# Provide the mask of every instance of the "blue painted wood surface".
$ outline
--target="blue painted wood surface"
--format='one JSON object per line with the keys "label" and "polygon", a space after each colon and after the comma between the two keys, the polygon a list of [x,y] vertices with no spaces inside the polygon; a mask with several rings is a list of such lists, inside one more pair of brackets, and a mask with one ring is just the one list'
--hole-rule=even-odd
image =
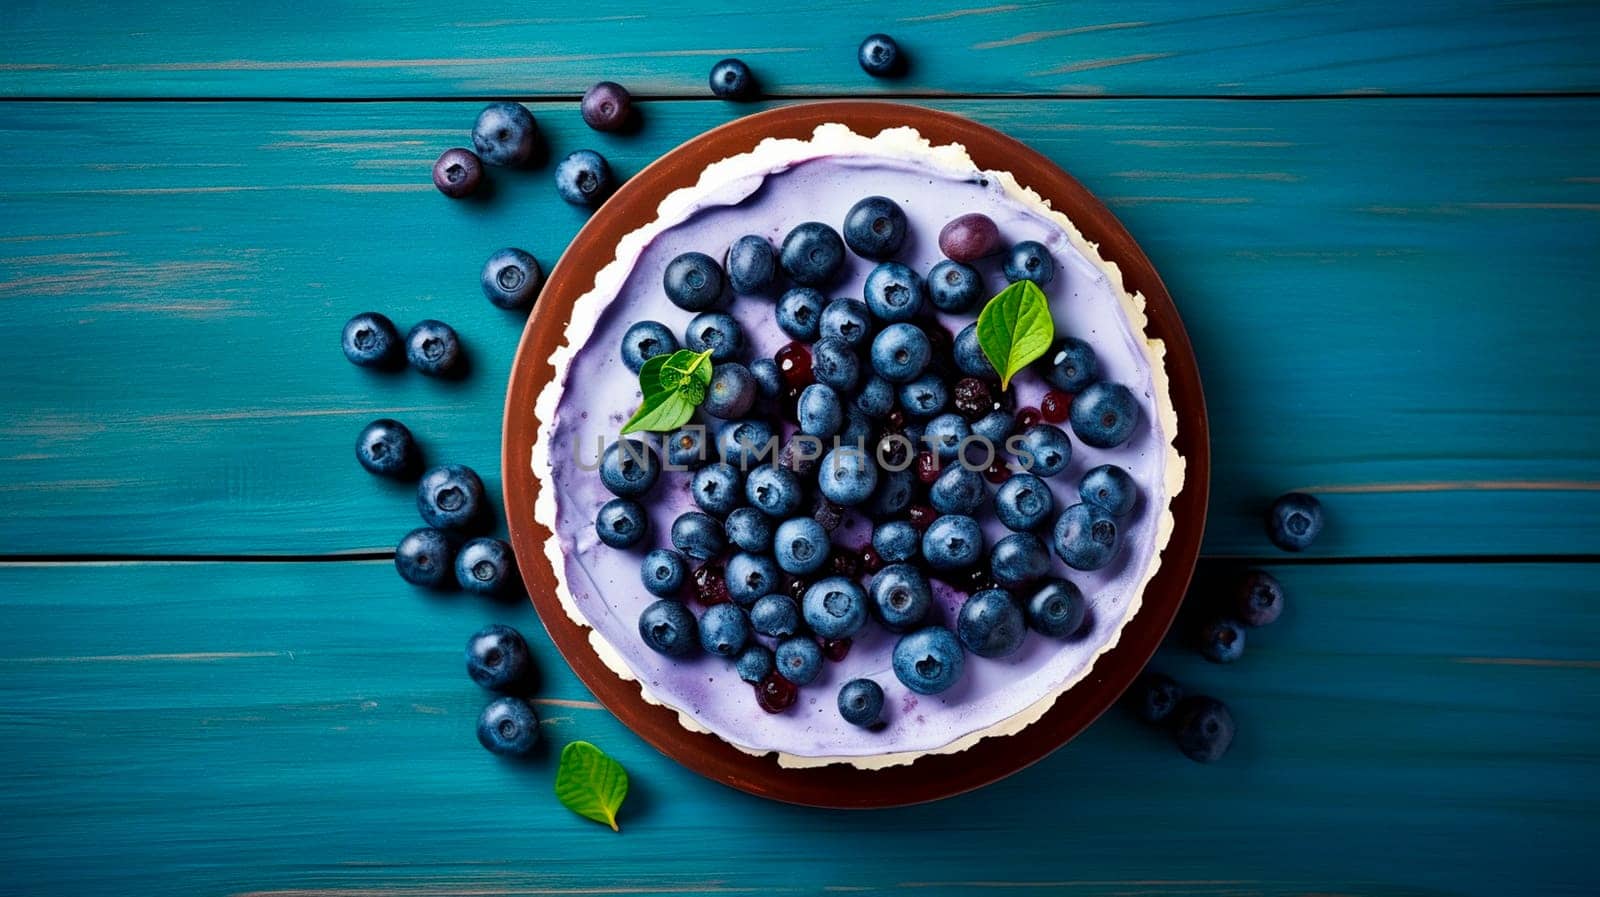
{"label": "blue painted wood surface", "polygon": [[[1600,8],[1591,3],[981,3],[650,6],[603,0],[576,9],[500,3],[4,3],[0,13],[0,302],[9,323],[0,379],[0,894],[458,894],[914,892],[1233,895],[1594,893],[1600,886],[1583,853],[1600,835],[1600,695],[1593,579],[1600,532],[1600,413],[1595,410],[1600,254]],[[520,322],[479,298],[475,271],[491,250],[515,242],[552,264],[584,218],[555,199],[546,170],[500,177],[488,202],[448,204],[427,186],[427,164],[464,135],[481,96],[528,96],[554,148],[597,147],[626,175],[702,130],[757,108],[704,100],[705,70],[728,51],[747,57],[774,98],[898,94],[972,116],[1037,146],[1107,199],[1162,271],[1189,326],[1205,376],[1216,458],[1207,571],[1223,556],[1270,557],[1256,517],[1276,491],[1313,487],[1329,505],[1330,526],[1314,552],[1273,569],[1290,589],[1290,611],[1231,668],[1206,665],[1174,639],[1156,665],[1231,703],[1242,724],[1237,746],[1217,768],[1194,766],[1118,711],[1039,766],[981,792],[933,806],[862,815],[766,804],[697,778],[646,747],[599,707],[561,663],[527,607],[421,595],[397,582],[387,562],[339,557],[385,550],[413,521],[408,492],[364,477],[349,456],[355,430],[381,413],[403,417],[437,458],[473,463],[497,486],[500,402]],[[549,743],[591,739],[624,761],[635,783],[618,836],[566,813],[550,796],[552,754],[526,767],[499,763],[476,747],[470,727],[483,698],[460,673],[459,644],[487,620],[514,622],[536,642]],[[367,308],[454,321],[473,353],[474,374],[461,384],[364,376],[338,356],[334,336],[348,314]],[[640,132],[615,138],[583,129],[572,98],[602,76],[647,96]],[[876,83],[853,67],[854,44],[873,29],[898,35],[916,60],[908,79]]]}

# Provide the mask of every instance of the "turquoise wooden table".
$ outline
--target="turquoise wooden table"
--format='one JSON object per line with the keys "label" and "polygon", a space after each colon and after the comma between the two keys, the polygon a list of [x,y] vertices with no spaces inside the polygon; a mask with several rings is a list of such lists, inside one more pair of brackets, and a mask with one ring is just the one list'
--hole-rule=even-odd
{"label": "turquoise wooden table", "polygon": [[[0,4],[0,292],[7,332],[0,362],[0,893],[367,895],[811,893],[1198,895],[1595,893],[1588,855],[1600,838],[1600,373],[1600,9],[1589,3],[1191,3],[1168,0],[766,4],[394,2],[7,2]],[[968,115],[1037,146],[1107,200],[1165,276],[1197,347],[1212,417],[1215,480],[1202,572],[1263,564],[1287,585],[1290,609],[1233,667],[1210,666],[1172,641],[1155,665],[1232,704],[1241,734],[1221,764],[1198,766],[1118,712],[1042,763],[990,788],[934,805],[874,813],[821,812],[763,802],[699,778],[654,752],[596,704],[556,655],[529,608],[412,592],[393,575],[389,550],[415,519],[406,487],[373,482],[350,458],[354,433],[378,415],[405,419],[435,457],[474,465],[497,491],[500,403],[521,320],[482,301],[475,277],[490,251],[514,243],[553,263],[584,218],[556,198],[548,169],[502,178],[488,203],[448,203],[431,189],[427,168],[491,97],[528,102],[555,149],[598,148],[624,176],[703,129],[771,104],[844,96],[892,96]],[[476,746],[472,726],[483,699],[460,668],[465,635],[492,619],[514,623],[533,639],[546,684],[540,701],[552,754],[526,767],[499,762]],[[341,322],[372,306],[402,321],[439,316],[463,332],[475,369],[463,383],[362,376],[335,348]],[[569,814],[551,796],[555,747],[581,737],[619,757],[634,779],[618,835]],[[1330,523],[1313,552],[1288,558],[1271,550],[1257,519],[1268,498],[1292,488],[1322,496]],[[583,127],[574,99],[602,77],[624,82],[641,100],[642,130],[613,137]],[[854,64],[855,43],[876,29],[893,33],[915,60],[906,79],[872,82]],[[725,54],[748,60],[768,94],[752,106],[710,100],[704,77]]]}

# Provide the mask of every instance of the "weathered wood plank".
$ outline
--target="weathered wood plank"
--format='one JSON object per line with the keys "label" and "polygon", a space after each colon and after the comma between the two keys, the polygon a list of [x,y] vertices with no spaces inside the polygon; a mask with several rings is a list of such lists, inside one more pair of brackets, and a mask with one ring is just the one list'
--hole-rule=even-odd
{"label": "weathered wood plank", "polygon": [[[1076,3],[947,1],[872,4],[870,15],[854,0],[793,4],[699,3],[650,6],[612,0],[567,7],[518,7],[486,0],[365,4],[339,2],[130,4],[100,0],[88,3],[8,3],[0,12],[0,96],[412,97],[506,95],[570,98],[601,78],[620,81],[641,95],[704,97],[709,66],[725,55],[747,59],[772,95],[875,94],[1223,95],[1442,92],[1593,91],[1600,87],[1600,65],[1591,49],[1600,39],[1600,15],[1590,3],[1387,3],[1368,0],[1328,4],[1092,0]],[[899,38],[914,62],[907,78],[879,83],[863,74],[854,61],[858,41],[876,29]]]}
{"label": "weathered wood plank", "polygon": [[[487,305],[475,284],[482,260],[501,244],[521,244],[550,265],[585,217],[556,199],[547,170],[496,176],[496,193],[485,202],[449,203],[429,187],[426,168],[439,149],[460,141],[472,104],[14,104],[0,107],[0,163],[15,175],[0,192],[0,296],[15,329],[0,364],[0,455],[6,466],[3,552],[305,553],[384,548],[415,523],[407,489],[368,478],[350,457],[354,435],[368,419],[389,414],[409,422],[435,459],[470,463],[496,481],[503,386],[522,320]],[[1161,270],[1186,319],[1200,358],[1214,429],[1215,484],[1207,551],[1226,555],[1270,552],[1257,519],[1270,496],[1293,487],[1323,491],[1334,513],[1319,552],[1340,555],[1590,553],[1600,517],[1600,375],[1590,363],[1600,326],[1589,298],[1600,269],[1600,101],[943,103],[1006,130],[1054,157],[1112,204]],[[343,320],[372,307],[406,325],[428,315],[456,324],[476,366],[464,383],[371,374],[346,364],[336,346]],[[626,175],[735,110],[710,102],[649,105],[641,134],[615,138],[586,131],[569,104],[540,105],[539,114],[556,150],[595,145]]]}
{"label": "weathered wood plank", "polygon": [[[1291,594],[1286,615],[1229,668],[1209,665],[1173,645],[1156,665],[1232,705],[1241,727],[1234,750],[1215,768],[1194,765],[1119,711],[1040,765],[981,792],[931,806],[864,814],[809,811],[762,802],[700,779],[657,754],[590,703],[527,609],[410,593],[382,562],[0,566],[0,735],[8,761],[0,767],[0,856],[9,893],[549,894],[554,893],[815,893],[828,886],[867,892],[1254,895],[1336,894],[1578,894],[1593,891],[1594,871],[1580,859],[1598,836],[1597,612],[1586,565],[1358,565],[1277,570]],[[487,619],[510,620],[531,637],[540,662],[549,752],[525,768],[498,762],[475,745],[472,723],[485,698],[461,672],[460,644]],[[550,794],[555,748],[576,737],[594,741],[623,761],[635,782],[617,835],[567,813]]]}

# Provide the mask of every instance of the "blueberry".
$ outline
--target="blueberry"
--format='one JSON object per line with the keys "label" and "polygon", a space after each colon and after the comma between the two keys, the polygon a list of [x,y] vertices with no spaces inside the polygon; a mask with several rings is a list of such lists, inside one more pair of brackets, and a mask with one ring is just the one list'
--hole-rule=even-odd
{"label": "blueberry", "polygon": [[755,468],[749,473],[745,485],[745,497],[755,509],[777,518],[786,518],[796,513],[802,505],[803,495],[800,480],[793,472],[785,468],[764,465]]}
{"label": "blueberry", "polygon": [[471,468],[461,465],[445,465],[432,468],[425,472],[419,481],[417,493],[417,506],[422,519],[430,526],[450,530],[468,529],[482,522],[482,516],[486,510],[485,491],[481,480]]}
{"label": "blueberry", "polygon": [[1079,492],[1084,502],[1098,506],[1114,516],[1122,516],[1131,511],[1138,497],[1137,486],[1130,475],[1122,468],[1111,465],[1101,465],[1088,471],[1080,483]]}
{"label": "blueberry", "polygon": [[730,597],[740,606],[749,606],[761,597],[777,590],[780,584],[780,572],[774,560],[769,555],[740,552],[731,557],[725,569],[726,582]]}
{"label": "blueberry", "polygon": [[869,585],[869,597],[879,619],[892,631],[903,631],[918,626],[925,620],[932,605],[932,593],[927,579],[914,566],[904,563],[893,563],[874,574]]}
{"label": "blueberry", "polygon": [[709,86],[714,96],[724,99],[741,100],[750,98],[754,95],[756,88],[755,78],[747,65],[737,58],[725,58],[716,63],[711,70],[709,78]]}
{"label": "blueberry", "polygon": [[841,298],[830,301],[823,309],[819,321],[820,336],[837,338],[854,348],[866,346],[873,333],[873,328],[870,311],[864,302],[848,298]]}
{"label": "blueberry", "polygon": [[384,418],[369,423],[358,436],[355,448],[357,458],[362,467],[373,474],[401,478],[415,474],[421,460],[421,452],[408,428],[396,420]]}
{"label": "blueberry", "polygon": [[945,413],[937,416],[928,422],[924,430],[924,442],[943,464],[957,459],[962,442],[972,435],[970,425],[961,415],[953,413]]}
{"label": "blueberry", "polygon": [[1022,613],[1009,593],[1001,589],[987,589],[976,593],[966,600],[958,614],[957,632],[963,646],[978,656],[992,658],[1008,656],[1020,649],[1027,632]]}
{"label": "blueberry", "polygon": [[471,679],[482,688],[503,692],[514,692],[528,686],[533,671],[531,655],[524,637],[514,628],[500,624],[491,624],[481,629],[469,638],[465,650],[466,669]]}
{"label": "blueberry", "polygon": [[865,508],[870,517],[880,519],[902,513],[910,506],[913,497],[915,477],[910,470],[893,470],[883,469],[878,476],[878,484],[869,498]]}
{"label": "blueberry", "polygon": [[624,549],[631,547],[644,538],[649,528],[649,519],[642,505],[628,498],[614,498],[603,504],[596,516],[596,533],[601,542],[613,548]]}
{"label": "blueberry", "polygon": [[731,360],[742,354],[745,344],[743,331],[737,320],[730,315],[720,312],[704,312],[691,319],[685,333],[685,346],[696,352],[711,350],[711,361],[719,363]]}
{"label": "blueberry", "polygon": [[936,264],[927,276],[927,291],[930,302],[939,310],[947,313],[958,314],[968,313],[984,298],[982,276],[974,269],[957,261],[945,260]]}
{"label": "blueberry", "polygon": [[1303,493],[1288,493],[1276,499],[1269,510],[1267,518],[1267,532],[1273,543],[1281,549],[1288,551],[1301,551],[1313,543],[1322,529],[1323,517],[1320,501],[1313,496]]}
{"label": "blueberry", "polygon": [[744,613],[739,607],[731,604],[718,604],[707,609],[699,620],[699,636],[701,647],[706,653],[723,657],[733,657],[740,653],[750,638],[749,625]]}
{"label": "blueberry", "polygon": [[735,670],[740,679],[748,683],[757,684],[772,674],[775,669],[775,659],[772,651],[762,644],[750,644],[740,653],[735,662]]}
{"label": "blueberry", "polygon": [[[711,308],[721,300],[726,288],[725,273],[713,258],[703,253],[690,251],[680,254],[669,262],[663,274],[663,289],[669,300],[679,307],[689,311],[703,311]],[[722,324],[709,333],[701,334],[699,351],[709,347],[727,345],[729,341],[726,330],[735,334],[736,342],[731,349],[742,348],[742,333],[731,316],[706,317],[706,323]],[[697,323],[702,323],[702,316],[697,316],[690,324],[687,341],[691,348],[695,348]],[[713,360],[719,360],[714,353]],[[725,327],[731,322],[732,328]]]}
{"label": "blueberry", "polygon": [[818,521],[809,517],[799,517],[786,520],[779,524],[774,535],[774,553],[777,563],[784,572],[794,575],[806,575],[816,572],[827,562],[830,548],[828,532]]}
{"label": "blueberry", "polygon": [[951,220],[941,229],[938,240],[940,251],[951,260],[967,263],[995,254],[1001,250],[1001,240],[998,228],[992,219],[980,213],[968,213]]}
{"label": "blueberry", "polygon": [[1007,535],[995,543],[990,555],[990,571],[996,582],[1003,588],[1020,588],[1042,578],[1049,572],[1051,563],[1048,549],[1039,537],[1031,533],[1018,532]]}
{"label": "blueberry", "polygon": [[937,374],[927,373],[901,386],[899,393],[899,401],[908,414],[918,417],[930,417],[937,414],[945,408],[949,399],[949,393],[945,383]]}
{"label": "blueberry", "polygon": [[695,617],[683,603],[675,600],[661,599],[646,607],[639,619],[638,628],[641,637],[648,647],[659,653],[670,656],[685,656],[694,652],[699,646],[698,626]]}
{"label": "blueberry", "polygon": [[800,432],[811,436],[828,437],[837,434],[843,423],[843,408],[834,389],[822,383],[815,383],[802,390],[796,405],[796,416]]}
{"label": "blueberry", "polygon": [[963,328],[956,336],[953,343],[953,355],[956,366],[963,374],[988,380],[999,380],[999,375],[982,349],[977,336],[977,326],[975,322]]}
{"label": "blueberry", "polygon": [[820,646],[809,637],[798,636],[783,640],[777,645],[775,661],[778,673],[784,678],[795,685],[804,686],[814,681],[821,672],[823,658]]}
{"label": "blueberry", "polygon": [[[743,551],[752,552],[769,552],[772,546],[773,528],[772,520],[768,515],[753,507],[742,507],[734,510],[727,517],[724,523],[727,540]],[[751,472],[752,477],[756,471],[773,469],[768,467],[763,467]],[[745,489],[749,490],[749,481],[747,477]]]}
{"label": "blueberry", "polygon": [[982,507],[988,497],[984,477],[980,473],[960,463],[945,468],[929,488],[929,503],[942,514],[953,515],[973,515]]}
{"label": "blueberry", "polygon": [[907,227],[906,216],[899,206],[889,198],[881,196],[870,196],[855,203],[847,213],[843,225],[843,238],[848,247],[857,254],[868,259],[883,260],[891,258],[899,251],[906,237]]}
{"label": "blueberry", "polygon": [[481,272],[480,281],[484,293],[491,303],[503,309],[518,310],[531,307],[543,282],[542,269],[534,256],[520,249],[508,247],[497,251],[487,260]]}
{"label": "blueberry", "polygon": [[1231,713],[1223,703],[1213,698],[1202,696],[1184,698],[1173,713],[1173,737],[1179,749],[1186,757],[1197,762],[1208,763],[1221,758],[1231,745],[1236,729]]}
{"label": "blueberry", "polygon": [[1047,484],[1037,476],[1029,473],[1013,473],[997,491],[994,504],[997,518],[1008,528],[1018,532],[1029,532],[1037,530],[1049,520],[1054,510],[1054,498]]}
{"label": "blueberry", "polygon": [[794,635],[799,629],[800,613],[797,603],[787,595],[774,593],[758,599],[751,609],[750,614],[753,627],[757,633],[777,638],[786,638]]}
{"label": "blueberry", "polygon": [[1146,671],[1128,692],[1130,702],[1136,714],[1146,723],[1158,724],[1167,720],[1184,697],[1184,691],[1180,684],[1165,674]]}
{"label": "blueberry", "polygon": [[897,384],[908,383],[921,375],[931,360],[932,349],[926,333],[920,328],[910,323],[894,323],[885,328],[875,336],[871,344],[870,357],[873,370],[886,381]]}
{"label": "blueberry", "polygon": [[1051,282],[1055,275],[1055,263],[1045,246],[1035,241],[1023,241],[1012,247],[1005,261],[1004,268],[1005,275],[1009,281],[1014,283],[1023,280],[1031,280],[1041,287]]}
{"label": "blueberry", "polygon": [[780,262],[782,268],[794,282],[803,286],[825,286],[834,281],[843,264],[845,247],[838,233],[822,222],[806,222],[795,227],[785,238],[781,247]]}
{"label": "blueberry", "polygon": [[1085,341],[1072,337],[1063,337],[1055,343],[1051,350],[1041,358],[1037,364],[1043,377],[1050,385],[1069,393],[1078,393],[1097,380],[1098,374],[1098,364],[1092,347]]}
{"label": "blueberry", "polygon": [[864,452],[869,450],[870,446],[875,444],[873,437],[875,433],[875,426],[869,417],[855,408],[846,406],[843,425],[837,437],[839,445],[854,447]]}
{"label": "blueberry", "polygon": [[580,149],[569,154],[556,166],[555,179],[558,192],[562,199],[571,204],[590,207],[597,206],[609,195],[614,185],[613,174],[606,160],[594,150]]}
{"label": "blueberry", "polygon": [[1015,417],[1005,410],[995,410],[985,414],[970,424],[972,435],[983,438],[998,451],[1002,449],[1015,424]]}
{"label": "blueberry", "polygon": [[488,704],[480,715],[477,726],[477,736],[481,745],[491,752],[499,755],[519,758],[528,756],[540,740],[539,721],[533,706],[521,698],[506,696],[497,699]]}
{"label": "blueberry", "polygon": [[1198,637],[1200,652],[1206,659],[1214,663],[1232,663],[1242,656],[1245,645],[1245,630],[1239,623],[1229,619],[1217,619],[1201,627]]}
{"label": "blueberry", "polygon": [[690,486],[691,495],[696,504],[706,513],[719,517],[725,516],[740,504],[743,492],[739,471],[730,464],[720,462],[701,468],[692,476]]}
{"label": "blueberry", "polygon": [[896,398],[896,386],[882,377],[874,374],[863,384],[855,399],[856,408],[866,414],[876,418],[885,416],[893,409]]}
{"label": "blueberry", "polygon": [[395,549],[395,564],[397,571],[403,579],[412,584],[429,588],[441,588],[453,583],[454,559],[455,550],[448,535],[440,530],[432,528],[418,528],[405,535]]}
{"label": "blueberry", "polygon": [[449,376],[454,374],[463,354],[458,336],[455,330],[445,323],[430,318],[415,324],[408,333],[406,340],[406,357],[410,365],[421,373],[431,376]]}
{"label": "blueberry", "polygon": [[453,199],[466,197],[476,190],[482,180],[482,161],[475,153],[463,148],[451,148],[441,154],[434,164],[432,171],[433,184],[441,193]]}
{"label": "blueberry", "polygon": [[648,320],[638,322],[629,327],[622,338],[621,359],[630,372],[637,374],[647,360],[653,357],[670,354],[678,350],[679,344],[672,331],[658,321]]}
{"label": "blueberry", "polygon": [[1250,571],[1241,580],[1234,595],[1233,610],[1240,622],[1247,626],[1256,627],[1268,625],[1277,620],[1283,610],[1284,596],[1283,588],[1276,578],[1262,571]]}
{"label": "blueberry", "polygon": [[636,439],[624,438],[612,443],[602,455],[599,471],[601,482],[609,491],[620,497],[631,498],[643,495],[653,487],[659,477],[659,465],[652,447]]}
{"label": "blueberry", "polygon": [[668,549],[654,549],[645,555],[640,568],[642,583],[647,591],[658,597],[671,597],[679,594],[688,575],[688,565],[681,553]]}
{"label": "blueberry", "polygon": [[688,511],[678,516],[672,524],[670,536],[673,546],[691,558],[702,561],[720,554],[726,547],[725,531],[721,523],[707,514],[697,511]]}
{"label": "blueberry", "polygon": [[1071,404],[1070,421],[1074,433],[1087,445],[1099,448],[1112,448],[1127,441],[1140,418],[1140,410],[1130,390],[1119,384],[1100,381],[1090,385],[1077,395]]}
{"label": "blueberry", "polygon": [[746,295],[765,294],[774,285],[777,269],[777,255],[770,242],[763,236],[752,234],[738,238],[731,244],[726,256],[726,269],[728,279],[735,292]]}
{"label": "blueberry", "polygon": [[1087,613],[1086,601],[1080,590],[1066,579],[1049,578],[1036,585],[1027,601],[1024,609],[1029,627],[1043,635],[1054,638],[1062,638],[1073,635],[1083,626]]}
{"label": "blueberry", "polygon": [[533,115],[522,104],[511,102],[498,102],[487,105],[478,115],[472,133],[472,141],[477,152],[486,164],[503,166],[523,166],[533,160],[539,148],[539,133]]}
{"label": "blueberry", "polygon": [[782,375],[775,360],[763,357],[754,360],[747,366],[755,381],[758,395],[762,398],[769,399],[776,399],[783,391],[783,384]]}
{"label": "blueberry", "polygon": [[876,487],[878,478],[878,467],[869,454],[855,446],[841,446],[831,450],[823,457],[818,472],[818,490],[829,500],[840,505],[851,506],[860,504],[869,498]]}
{"label": "blueberry", "polygon": [[402,356],[402,344],[394,324],[384,315],[374,312],[366,312],[354,316],[344,325],[341,342],[344,354],[351,363],[365,367],[396,367]]}
{"label": "blueberry", "polygon": [[1115,554],[1119,543],[1119,532],[1115,520],[1103,510],[1093,505],[1078,504],[1065,509],[1057,520],[1053,530],[1054,547],[1057,554],[1068,566],[1081,571],[1095,570],[1106,566]]}
{"label": "blueberry", "polygon": [[954,570],[973,566],[981,558],[985,546],[983,533],[976,520],[969,516],[961,515],[944,515],[935,519],[923,534],[921,546],[922,555],[929,566],[937,570]]}
{"label": "blueberry", "polygon": [[893,649],[892,664],[895,675],[906,687],[917,693],[927,695],[937,694],[951,688],[963,673],[964,657],[961,645],[950,631],[942,627],[933,626],[902,636]]}
{"label": "blueberry", "polygon": [[859,360],[850,346],[838,338],[829,337],[820,340],[812,347],[813,365],[813,374],[817,383],[824,384],[840,392],[854,389],[860,379],[860,367]]}
{"label": "blueberry", "polygon": [[1019,463],[1029,472],[1042,477],[1052,477],[1066,469],[1072,458],[1072,447],[1067,434],[1058,427],[1045,423],[1037,423],[1022,432],[1020,439],[1021,450],[1017,454]]}
{"label": "blueberry", "polygon": [[871,679],[859,678],[847,682],[840,690],[837,700],[837,705],[841,716],[846,722],[859,727],[870,728],[878,725],[881,721],[884,704],[884,693],[882,687]]}
{"label": "blueberry", "polygon": [[727,362],[715,365],[701,408],[708,415],[721,419],[730,420],[740,418],[750,411],[760,390],[755,377],[747,367],[736,362]]}
{"label": "blueberry", "polygon": [[727,422],[717,432],[717,454],[725,461],[743,470],[751,468],[765,459],[769,462],[777,450],[777,439],[770,424],[763,420],[755,419]]}
{"label": "blueberry", "polygon": [[864,298],[869,309],[877,319],[887,322],[898,322],[909,321],[921,311],[926,294],[926,286],[921,276],[906,266],[897,262],[882,262],[869,273],[864,285]]}
{"label": "blueberry", "polygon": [[580,106],[580,114],[587,125],[596,130],[610,132],[623,128],[627,122],[631,108],[631,96],[625,88],[615,82],[601,81],[584,92]]}
{"label": "blueberry", "polygon": [[681,428],[668,435],[663,442],[667,466],[671,469],[681,469],[697,467],[710,460],[712,453],[707,443],[707,432],[705,427],[700,425],[690,425]]}
{"label": "blueberry", "polygon": [[501,597],[514,591],[518,581],[518,574],[510,546],[502,540],[488,537],[478,537],[470,540],[463,545],[456,558],[455,573],[457,581],[463,590],[489,597]]}
{"label": "blueberry", "polygon": [[878,525],[874,530],[872,536],[872,544],[880,559],[889,564],[895,564],[911,560],[917,557],[920,549],[921,533],[911,523],[904,521],[890,521]]}
{"label": "blueberry", "polygon": [[810,342],[818,339],[820,323],[826,301],[822,293],[807,287],[794,287],[783,293],[776,306],[775,315],[778,326],[787,335],[796,340]]}
{"label": "blueberry", "polygon": [[870,75],[877,77],[891,77],[902,73],[905,67],[899,46],[893,38],[885,34],[877,33],[865,37],[858,49],[858,62],[862,69]]}
{"label": "blueberry", "polygon": [[807,625],[820,637],[827,639],[851,638],[865,625],[867,612],[866,595],[857,583],[843,576],[833,576],[819,580],[806,590],[802,603],[802,615]]}

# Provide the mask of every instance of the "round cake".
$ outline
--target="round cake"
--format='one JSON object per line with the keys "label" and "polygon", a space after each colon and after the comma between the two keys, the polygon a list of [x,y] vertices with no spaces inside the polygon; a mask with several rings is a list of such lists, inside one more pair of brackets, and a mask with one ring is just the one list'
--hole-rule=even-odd
{"label": "round cake", "polygon": [[574,308],[534,411],[539,427],[530,462],[541,487],[533,514],[553,534],[545,543],[561,604],[607,667],[677,714],[682,725],[789,766],[889,767],[1020,731],[1070,694],[1137,611],[1174,526],[1168,505],[1184,484],[1161,341],[1147,337],[1144,301],[1067,219],[1005,171],[979,170],[961,145],[934,146],[907,127],[869,137],[830,123],[805,140],[773,139],[705,168],[697,184],[668,195],[651,220],[627,236]]}

